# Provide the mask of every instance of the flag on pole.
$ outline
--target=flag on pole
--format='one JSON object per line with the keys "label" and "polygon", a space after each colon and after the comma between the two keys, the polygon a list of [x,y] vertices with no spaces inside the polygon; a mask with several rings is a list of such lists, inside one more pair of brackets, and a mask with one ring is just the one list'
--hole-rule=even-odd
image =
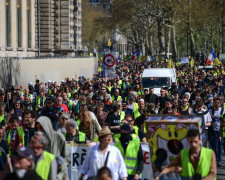
{"label": "flag on pole", "polygon": [[218,66],[222,63],[220,61],[216,56],[215,61],[216,66]]}
{"label": "flag on pole", "polygon": [[174,68],[173,60],[171,58],[168,63],[168,68]]}
{"label": "flag on pole", "polygon": [[215,55],[214,49],[212,49],[207,59],[206,64],[209,65],[212,63],[210,62],[214,62],[216,58],[216,53]]}
{"label": "flag on pole", "polygon": [[117,64],[121,64],[120,63],[121,58],[120,60],[120,54],[117,59]]}
{"label": "flag on pole", "polygon": [[190,63],[191,67],[195,66],[194,65],[194,58],[192,56]]}
{"label": "flag on pole", "polygon": [[111,47],[111,41],[109,37],[107,45],[109,47]]}

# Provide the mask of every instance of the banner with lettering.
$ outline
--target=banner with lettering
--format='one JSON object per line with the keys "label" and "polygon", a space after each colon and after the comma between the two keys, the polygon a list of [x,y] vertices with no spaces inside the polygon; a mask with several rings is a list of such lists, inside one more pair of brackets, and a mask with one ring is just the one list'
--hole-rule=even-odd
{"label": "banner with lettering", "polygon": [[[90,144],[83,144],[71,145],[67,145],[67,149],[70,155],[70,163],[68,167],[68,179],[70,180],[79,179],[80,174],[80,170],[81,168],[87,153],[87,151],[96,143],[92,143]],[[151,180],[155,179],[153,177],[152,165],[150,155],[149,147],[147,143],[143,143],[141,144],[144,158],[144,169],[142,173],[142,180]]]}

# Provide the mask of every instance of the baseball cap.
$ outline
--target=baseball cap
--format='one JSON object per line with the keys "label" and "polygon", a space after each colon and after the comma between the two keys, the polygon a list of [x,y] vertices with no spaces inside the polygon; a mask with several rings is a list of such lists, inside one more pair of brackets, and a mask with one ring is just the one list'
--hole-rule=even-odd
{"label": "baseball cap", "polygon": [[35,155],[34,154],[33,150],[27,147],[23,147],[21,148],[15,152],[16,155],[23,158],[28,158],[34,160]]}

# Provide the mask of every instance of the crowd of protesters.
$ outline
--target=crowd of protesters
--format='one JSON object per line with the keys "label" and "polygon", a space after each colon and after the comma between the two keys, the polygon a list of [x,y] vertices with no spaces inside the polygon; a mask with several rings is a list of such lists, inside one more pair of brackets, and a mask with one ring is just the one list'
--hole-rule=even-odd
{"label": "crowd of protesters", "polygon": [[[30,81],[27,87],[20,87],[11,86],[6,89],[0,88],[0,170],[5,173],[4,178],[9,179],[67,179],[66,167],[69,161],[69,156],[66,149],[66,143],[72,141],[78,143],[101,142],[88,153],[83,165],[80,180],[86,173],[90,179],[96,177],[100,178],[105,176],[109,179],[139,179],[142,171],[144,162],[140,142],[147,142],[144,123],[148,116],[159,114],[186,115],[204,115],[204,145],[212,148],[216,155],[217,166],[221,166],[221,158],[223,149],[223,142],[225,135],[223,117],[224,113],[225,71],[223,66],[215,66],[211,69],[198,69],[197,66],[182,65],[176,66],[177,78],[177,84],[173,83],[171,87],[162,87],[159,95],[154,94],[154,88],[144,89],[141,80],[141,74],[145,68],[166,68],[168,63],[164,61],[160,62],[152,61],[137,61],[121,61],[116,67],[116,78],[110,79],[102,76],[102,69],[100,65],[97,73],[90,79],[83,77],[62,80],[61,82],[43,82],[36,80],[34,84]],[[133,163],[125,159],[126,155],[137,159]],[[120,164],[116,166],[111,163],[114,159]],[[115,141],[115,146],[110,145],[111,141]],[[93,162],[96,155],[98,162]],[[136,153],[130,151],[136,148]],[[96,152],[99,147],[100,153]],[[111,172],[104,165],[110,168]]]}

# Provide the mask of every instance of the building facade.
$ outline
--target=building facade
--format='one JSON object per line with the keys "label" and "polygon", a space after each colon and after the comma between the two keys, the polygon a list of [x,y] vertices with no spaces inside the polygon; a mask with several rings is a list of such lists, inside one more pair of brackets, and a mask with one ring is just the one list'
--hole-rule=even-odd
{"label": "building facade", "polygon": [[35,46],[35,0],[0,0],[0,58],[11,57],[30,57],[35,56],[36,49]]}
{"label": "building facade", "polygon": [[[38,17],[36,25],[37,29],[37,38],[38,36],[37,45],[38,49],[40,49],[40,56],[65,56],[63,55],[71,56],[75,56],[76,52],[82,49],[82,9],[81,5],[82,0],[39,0],[39,3],[37,0],[37,17]],[[39,22],[39,18],[40,20],[40,25]]]}
{"label": "building facade", "polygon": [[6,58],[7,57],[24,57],[47,56],[75,56],[77,51],[82,51],[82,9],[81,5],[82,0],[0,0],[0,57]]}

